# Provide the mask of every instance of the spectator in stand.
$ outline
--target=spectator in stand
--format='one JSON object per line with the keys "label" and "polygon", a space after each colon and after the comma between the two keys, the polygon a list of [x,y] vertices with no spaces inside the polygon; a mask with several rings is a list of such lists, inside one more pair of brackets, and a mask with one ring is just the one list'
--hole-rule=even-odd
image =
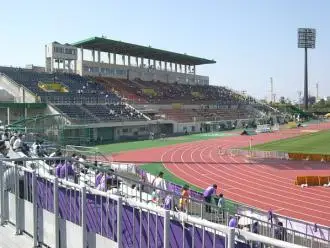
{"label": "spectator in stand", "polygon": [[0,143],[0,158],[7,157],[8,149],[6,145],[4,140],[1,140]]}
{"label": "spectator in stand", "polygon": [[70,180],[74,180],[75,174],[75,173],[70,162],[66,161],[62,161],[64,162],[61,167],[60,170],[60,178],[64,178]]}
{"label": "spectator in stand", "polygon": [[206,208],[206,212],[211,212],[211,206],[207,204],[210,204],[212,199],[212,197],[215,193],[216,195],[217,186],[218,185],[214,184],[210,186],[204,191],[203,195],[204,199],[204,201],[207,203]]}
{"label": "spectator in stand", "polygon": [[239,216],[232,216],[229,221],[228,226],[234,228],[238,228],[238,222]]}
{"label": "spectator in stand", "polygon": [[154,188],[153,191],[151,195],[152,199],[151,200],[152,203],[157,204],[159,203],[159,195],[158,195],[156,190]]}
{"label": "spectator in stand", "polygon": [[153,186],[157,188],[155,191],[158,196],[159,196],[160,200],[162,200],[166,197],[165,196],[164,190],[167,190],[166,184],[164,179],[163,178],[164,173],[163,172],[159,172],[158,176],[155,178],[152,184]]}
{"label": "spectator in stand", "polygon": [[219,208],[221,215],[222,213],[222,215],[224,219],[225,211],[225,200],[222,193],[220,193],[219,196],[218,204],[217,204]]}
{"label": "spectator in stand", "polygon": [[181,192],[181,196],[179,202],[179,206],[180,210],[185,212],[186,211],[188,210],[188,203],[190,195],[189,188],[189,186],[188,185],[184,185]]}
{"label": "spectator in stand", "polygon": [[274,232],[275,238],[280,240],[285,241],[287,240],[287,234],[282,222],[278,222]]}
{"label": "spectator in stand", "polygon": [[60,160],[62,161],[56,161],[55,173],[56,177],[60,178],[60,173],[61,169],[64,164],[64,161]]}
{"label": "spectator in stand", "polygon": [[[252,226],[252,232],[256,234],[259,234],[259,223],[256,221],[255,221]],[[259,248],[261,247],[261,243],[257,241],[253,241],[252,244],[252,248]]]}
{"label": "spectator in stand", "polygon": [[9,141],[9,134],[8,130],[4,130],[6,131],[2,134],[2,137],[1,137],[3,141]]}
{"label": "spectator in stand", "polygon": [[15,140],[13,144],[13,149],[14,151],[18,151],[22,149],[23,145],[23,140],[22,142],[23,136],[22,134],[19,134],[17,138]]}
{"label": "spectator in stand", "polygon": [[171,210],[172,208],[172,196],[169,194],[165,197],[163,207],[167,210]]}
{"label": "spectator in stand", "polygon": [[13,147],[14,143],[17,138],[17,134],[15,132],[11,137],[9,143],[10,143],[10,147]]}
{"label": "spectator in stand", "polygon": [[98,187],[99,183],[100,185],[101,180],[104,175],[104,172],[100,172],[96,175],[95,180],[95,187]]}

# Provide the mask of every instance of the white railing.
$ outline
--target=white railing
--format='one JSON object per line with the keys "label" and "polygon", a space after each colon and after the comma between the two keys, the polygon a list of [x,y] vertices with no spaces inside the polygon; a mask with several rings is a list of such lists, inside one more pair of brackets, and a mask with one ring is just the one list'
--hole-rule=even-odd
{"label": "white railing", "polygon": [[[126,247],[127,242],[131,242],[130,235],[136,236],[141,247],[148,247],[155,243],[157,247],[163,247],[167,248],[174,244],[173,235],[180,235],[184,243],[196,242],[195,232],[199,233],[201,244],[194,244],[199,247],[216,247],[216,242],[220,240],[225,248],[233,248],[238,240],[234,241],[236,236],[242,237],[249,242],[259,242],[285,248],[300,248],[304,247],[237,229],[218,224],[183,213],[166,210],[158,206],[137,201],[124,195],[117,195],[97,190],[88,186],[82,186],[50,175],[43,177],[39,176],[37,170],[30,170],[18,165],[17,161],[23,163],[37,161],[41,159],[22,158],[18,159],[0,159],[0,184],[1,224],[10,223],[15,225],[17,235],[25,232],[33,237],[35,247],[42,244],[52,247],[118,247]],[[63,196],[76,198],[63,208]],[[89,232],[87,228],[92,222],[101,225],[99,231],[94,231],[93,227],[89,226]],[[104,230],[109,224],[113,228],[111,237]],[[127,215],[136,216],[130,224],[126,223]],[[161,222],[155,221],[163,228],[153,226],[154,218],[160,218]],[[185,236],[187,227],[192,233],[192,240]],[[43,160],[49,161],[61,159],[69,161],[69,158],[48,158]],[[162,240],[161,246],[153,239],[157,238]],[[141,227],[148,232],[147,236],[143,235]],[[23,190],[19,187],[22,181],[25,186]],[[209,235],[213,236],[213,241],[206,239]],[[126,226],[133,224],[132,231]],[[183,244],[176,244],[177,247],[183,247]],[[135,231],[139,225],[139,234]],[[48,193],[51,197],[43,198]],[[107,217],[104,222],[101,216]],[[92,221],[96,217],[102,219]],[[9,174],[7,168],[12,169]],[[100,213],[93,216],[94,212]],[[11,189],[8,185],[14,185]],[[156,230],[157,234],[151,233]],[[112,214],[112,218],[108,217]],[[77,221],[71,219],[78,219]]]}

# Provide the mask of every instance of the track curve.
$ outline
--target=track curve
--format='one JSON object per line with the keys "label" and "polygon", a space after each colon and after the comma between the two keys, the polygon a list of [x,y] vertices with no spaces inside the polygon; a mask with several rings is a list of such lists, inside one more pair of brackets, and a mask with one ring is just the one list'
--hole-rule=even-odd
{"label": "track curve", "polygon": [[[227,198],[266,210],[271,209],[280,214],[291,217],[324,225],[330,226],[330,189],[321,187],[312,187],[302,189],[294,185],[294,180],[297,175],[330,175],[330,164],[301,161],[285,161],[281,160],[255,161],[250,161],[243,157],[220,154],[218,147],[229,148],[247,146],[250,137],[244,136],[235,136],[225,138],[213,139],[175,145],[159,148],[154,148],[143,150],[139,150],[117,154],[113,159],[117,161],[152,162],[157,162],[161,161],[167,169],[178,177],[197,187],[204,188],[216,182],[219,187],[218,191],[222,191]],[[253,136],[253,142],[256,144],[278,139],[287,138],[299,135],[299,129],[287,130],[276,133]],[[320,125],[312,125],[307,128],[310,130],[329,129],[328,124]]]}

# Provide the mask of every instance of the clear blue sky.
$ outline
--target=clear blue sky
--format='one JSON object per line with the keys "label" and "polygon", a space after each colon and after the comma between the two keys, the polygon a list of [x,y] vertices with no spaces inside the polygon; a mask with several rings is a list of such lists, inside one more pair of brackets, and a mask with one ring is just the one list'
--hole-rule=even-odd
{"label": "clear blue sky", "polygon": [[217,64],[198,67],[196,72],[209,76],[212,84],[226,85],[238,90],[245,90],[256,97],[263,98],[269,95],[269,77],[273,76],[275,91],[278,97],[283,95],[292,98],[297,98],[297,90],[303,90],[303,50],[297,48],[297,28],[302,27],[317,28],[317,48],[309,53],[310,73],[310,91],[315,94],[315,83],[319,81],[321,96],[330,96],[330,80],[329,76],[330,66],[330,0],[324,0],[218,0],[199,1],[195,0],[136,0],[72,1],[61,0],[53,1],[42,0],[24,1],[11,0],[1,2],[0,29],[0,65],[24,66],[27,64],[44,65],[44,45],[55,40],[62,43],[78,41],[93,36],[105,35],[110,38],[203,57],[217,60]]}

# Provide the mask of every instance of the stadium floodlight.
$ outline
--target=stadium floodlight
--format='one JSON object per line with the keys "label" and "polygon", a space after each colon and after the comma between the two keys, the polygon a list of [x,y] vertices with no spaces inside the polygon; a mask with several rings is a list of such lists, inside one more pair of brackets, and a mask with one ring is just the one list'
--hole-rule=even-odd
{"label": "stadium floodlight", "polygon": [[304,48],[305,50],[305,63],[304,74],[305,72],[304,79],[304,100],[305,110],[309,109],[308,108],[308,65],[307,61],[308,55],[308,49],[313,49],[315,48],[316,34],[316,29],[308,28],[299,28],[298,31],[298,48]]}

